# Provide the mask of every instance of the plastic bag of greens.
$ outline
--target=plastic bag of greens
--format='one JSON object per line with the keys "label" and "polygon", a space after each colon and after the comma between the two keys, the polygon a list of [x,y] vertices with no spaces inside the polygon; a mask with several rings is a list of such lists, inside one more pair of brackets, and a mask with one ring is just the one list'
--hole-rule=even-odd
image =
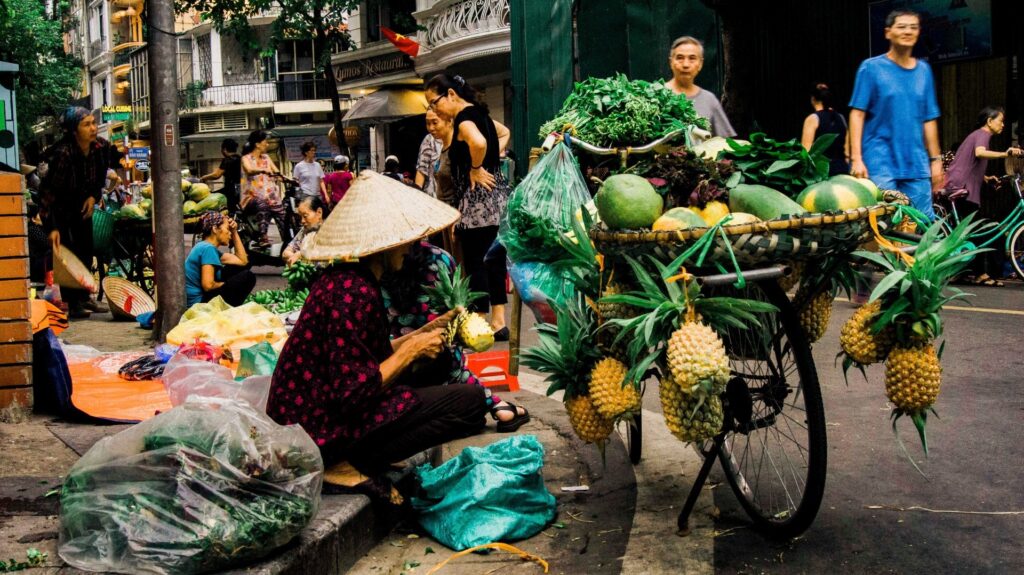
{"label": "plastic bag of greens", "polygon": [[263,557],[292,540],[315,516],[319,504],[324,466],[318,448],[299,426],[282,427],[245,403],[220,399],[192,397],[184,404],[97,443],[70,470],[61,489],[60,538],[58,552],[67,563],[83,570],[126,573],[193,574],[232,568]]}
{"label": "plastic bag of greens", "polygon": [[433,469],[428,463],[416,469],[416,473],[422,484],[423,498],[413,498],[413,507],[418,510],[420,524],[439,542],[455,550],[461,550],[487,543],[525,539],[534,535],[555,518],[556,501],[545,486],[542,474],[544,448],[534,435],[520,435],[481,447],[467,447],[456,457]]}
{"label": "plastic bag of greens", "polygon": [[251,376],[272,376],[277,364],[278,354],[271,345],[264,341],[257,344],[241,350],[241,356],[235,376],[235,380],[243,380]]}
{"label": "plastic bag of greens", "polygon": [[559,143],[541,159],[511,194],[499,227],[499,239],[508,251],[508,257],[512,262],[531,261],[555,261],[565,253],[557,241],[557,235],[572,231],[572,220],[583,205],[591,199],[588,189],[573,155],[564,143]]}
{"label": "plastic bag of greens", "polygon": [[230,369],[222,365],[193,359],[177,354],[167,363],[161,378],[173,406],[182,405],[191,396],[228,399],[246,402],[261,412],[265,412],[269,397],[271,382],[271,375],[254,375],[237,382]]}

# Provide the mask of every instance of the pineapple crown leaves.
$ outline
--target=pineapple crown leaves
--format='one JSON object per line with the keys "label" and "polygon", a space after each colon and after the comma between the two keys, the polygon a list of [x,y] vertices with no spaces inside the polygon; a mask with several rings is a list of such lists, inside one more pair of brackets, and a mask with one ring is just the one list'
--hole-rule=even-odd
{"label": "pineapple crown leaves", "polygon": [[626,304],[647,311],[634,318],[609,320],[599,329],[604,329],[608,326],[619,328],[613,343],[617,345],[628,337],[630,341],[627,349],[631,365],[627,378],[632,384],[640,380],[665,351],[664,343],[681,324],[691,305],[712,328],[722,332],[732,328],[760,327],[759,313],[772,313],[778,311],[776,307],[766,302],[734,297],[707,297],[702,294],[700,284],[693,278],[682,285],[670,279],[681,266],[680,258],[665,266],[655,258],[648,256],[649,263],[657,270],[660,281],[656,281],[637,259],[627,256],[626,260],[634,273],[640,290],[601,298],[601,302]]}
{"label": "pineapple crown leaves", "polygon": [[593,225],[593,220],[588,210],[585,208],[581,211],[582,221],[573,217],[571,235],[558,233],[556,237],[558,243],[565,251],[564,257],[552,263],[555,269],[568,277],[576,289],[584,293],[588,297],[595,298],[600,294],[601,272],[600,257],[594,245],[589,238],[588,231]]}
{"label": "pineapple crown leaves", "polygon": [[929,411],[938,418],[938,414],[933,409],[912,413],[906,413],[900,410],[893,410],[890,416],[892,420],[892,429],[900,449],[917,472],[927,479],[927,475],[920,468],[908,451],[900,436],[897,423],[901,417],[905,415],[909,416],[917,429],[924,453],[926,458],[928,457],[928,448],[926,430],[928,411]]}
{"label": "pineapple crown leaves", "polygon": [[833,296],[840,292],[845,292],[848,297],[857,290],[865,281],[856,266],[845,253],[816,260],[813,264],[804,267],[801,284],[804,288],[801,295],[806,301],[795,302],[795,306],[799,309],[822,291],[827,291]]}
{"label": "pineapple crown leaves", "polygon": [[872,332],[877,333],[889,326],[894,326],[897,341],[904,344],[932,340],[942,335],[941,309],[948,303],[971,295],[949,285],[950,281],[964,270],[973,258],[988,249],[974,247],[969,240],[972,235],[989,231],[994,224],[973,221],[972,213],[947,235],[943,235],[945,222],[937,220],[923,234],[911,263],[893,253],[855,252],[857,256],[881,267],[887,273],[871,294],[870,301],[882,300],[882,311],[872,326]]}
{"label": "pineapple crown leaves", "polygon": [[588,378],[591,370],[600,357],[595,338],[597,323],[596,313],[586,302],[581,293],[564,304],[552,303],[557,319],[557,324],[541,324],[536,327],[539,337],[539,344],[523,351],[521,358],[522,365],[548,375],[546,379],[549,383],[548,396],[559,390],[565,390],[564,400],[587,394],[589,385]]}
{"label": "pineapple crown leaves", "polygon": [[434,285],[423,285],[424,291],[427,295],[433,308],[444,311],[468,306],[470,302],[487,294],[483,292],[471,291],[469,287],[469,278],[463,275],[461,266],[455,266],[454,272],[450,272],[447,265],[440,265],[437,276],[437,280]]}

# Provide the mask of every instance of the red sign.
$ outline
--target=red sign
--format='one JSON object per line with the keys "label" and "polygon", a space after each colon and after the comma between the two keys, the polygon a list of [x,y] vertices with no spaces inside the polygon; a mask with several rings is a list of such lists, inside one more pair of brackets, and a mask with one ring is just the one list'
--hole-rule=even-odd
{"label": "red sign", "polygon": [[164,147],[173,147],[175,144],[175,137],[174,126],[171,124],[164,124]]}

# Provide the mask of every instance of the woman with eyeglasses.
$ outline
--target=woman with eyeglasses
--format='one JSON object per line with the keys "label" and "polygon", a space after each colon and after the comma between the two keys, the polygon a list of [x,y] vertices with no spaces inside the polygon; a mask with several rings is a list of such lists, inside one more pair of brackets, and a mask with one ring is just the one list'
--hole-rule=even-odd
{"label": "woman with eyeglasses", "polygon": [[509,129],[490,118],[487,107],[478,100],[478,94],[462,77],[440,74],[428,80],[425,89],[428,105],[439,117],[452,123],[452,137],[447,152],[454,192],[454,202],[463,216],[456,227],[455,236],[462,249],[463,265],[470,279],[472,289],[489,294],[473,302],[475,311],[485,313],[491,309],[491,325],[499,341],[509,338],[504,316],[507,299],[505,289],[506,263],[496,257],[485,263],[485,256],[496,239],[500,217],[512,188],[500,172],[500,158],[510,138]]}

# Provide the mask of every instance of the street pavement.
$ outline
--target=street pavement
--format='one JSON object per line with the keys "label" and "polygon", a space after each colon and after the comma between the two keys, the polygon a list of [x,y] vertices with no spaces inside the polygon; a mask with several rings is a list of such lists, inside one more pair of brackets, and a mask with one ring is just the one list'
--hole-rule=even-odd
{"label": "street pavement", "polygon": [[[1018,388],[1023,360],[1018,348],[1024,319],[1024,283],[1008,283],[1006,288],[968,287],[976,296],[969,305],[946,310],[943,390],[936,407],[940,418],[929,418],[930,457],[924,457],[910,421],[897,424],[908,450],[925,474],[918,474],[898,448],[891,428],[881,365],[867,369],[867,380],[853,372],[847,385],[835,361],[839,328],[855,309],[849,302],[837,300],[828,333],[815,347],[814,354],[825,403],[829,447],[828,475],[823,505],[812,527],[800,537],[784,542],[771,540],[754,531],[717,465],[697,504],[689,537],[677,537],[674,522],[700,464],[696,453],[669,435],[661,418],[656,383],[650,382],[645,394],[643,460],[635,468],[628,464],[621,442],[611,444],[606,466],[599,465],[595,449],[572,438],[557,398],[541,398],[546,386],[538,375],[523,371],[521,400],[538,416],[523,432],[536,433],[547,446],[550,462],[544,473],[549,487],[559,498],[559,520],[567,529],[550,528],[517,546],[552,560],[552,573],[942,573],[1013,573],[1024,563],[1024,498],[1018,477],[1024,451],[1020,441],[1024,404]],[[353,573],[421,573],[451,552],[435,544],[408,522],[360,561]],[[98,342],[130,349],[144,341],[145,333],[126,324],[110,324],[101,317],[75,324],[67,333],[75,343]],[[530,564],[469,557],[449,565],[443,572],[464,573],[538,571]],[[586,495],[565,496],[559,489],[564,485],[586,482],[594,489]],[[524,347],[536,341],[530,312],[524,309]],[[268,268],[256,288],[281,287],[283,281]],[[47,459],[63,453],[18,458],[41,465],[66,465]],[[31,450],[31,445],[8,434],[4,459],[16,445]],[[491,433],[469,441],[487,443],[502,437]],[[7,470],[6,475],[34,475],[24,470]],[[460,447],[456,444],[446,446],[447,457]],[[21,534],[3,533],[15,544]]]}

